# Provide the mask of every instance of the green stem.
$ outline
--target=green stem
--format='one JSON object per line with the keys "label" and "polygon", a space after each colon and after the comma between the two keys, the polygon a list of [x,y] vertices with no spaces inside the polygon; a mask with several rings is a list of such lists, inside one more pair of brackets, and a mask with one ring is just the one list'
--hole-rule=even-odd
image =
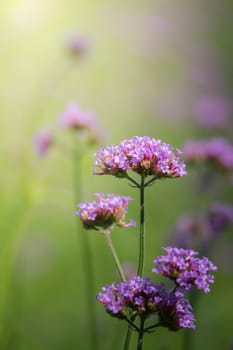
{"label": "green stem", "polygon": [[[131,178],[128,176],[127,178],[134,183],[136,187],[140,189],[140,223],[139,244],[139,255],[138,270],[137,274],[140,276],[144,275],[143,274],[144,267],[145,237],[145,220],[144,215],[145,217],[144,210],[144,198],[145,182],[145,178],[143,175],[141,178],[141,184],[139,184]],[[128,350],[129,348],[130,343],[132,334],[132,328],[129,324],[127,330],[127,331],[125,339],[124,346],[123,350]]]}
{"label": "green stem", "polygon": [[[90,343],[91,349],[98,349],[98,344],[97,340],[98,338],[96,324],[96,315],[95,308],[93,305],[94,283],[93,268],[92,258],[92,254],[88,235],[83,233],[81,229],[80,221],[78,217],[76,217],[76,226],[80,251],[84,280],[84,287],[86,298],[86,307],[88,318],[88,323],[90,331]],[[83,183],[82,178],[82,161],[81,152],[77,152],[75,149],[75,145],[77,148],[77,140],[78,139],[74,138],[74,146],[72,154],[73,156],[73,179],[74,195],[75,205],[82,200],[82,187]],[[75,137],[77,135],[72,135]]]}
{"label": "green stem", "polygon": [[109,247],[114,260],[116,266],[122,281],[125,281],[126,279],[118,257],[115,249],[110,235],[110,231],[103,231],[103,233],[105,237]]}
{"label": "green stem", "polygon": [[127,332],[125,338],[123,350],[128,350],[130,345],[132,333],[132,328],[129,324],[127,330]]}
{"label": "green stem", "polygon": [[[194,334],[193,330],[188,329],[184,331],[183,340],[183,349],[185,350],[189,349],[190,350],[193,348],[193,340]],[[194,309],[197,305],[199,297],[199,291],[195,290],[192,290],[190,293],[189,299],[190,303]]]}
{"label": "green stem", "polygon": [[143,275],[144,265],[145,245],[145,233],[144,206],[144,192],[145,188],[144,183],[145,179],[143,175],[141,178],[140,193],[140,227],[139,246],[139,256],[138,269],[138,273],[137,271],[138,276],[142,276]]}
{"label": "green stem", "polygon": [[137,350],[142,350],[143,343],[144,327],[144,321],[146,321],[142,318],[141,317],[140,325],[140,329],[138,335],[138,339]]}

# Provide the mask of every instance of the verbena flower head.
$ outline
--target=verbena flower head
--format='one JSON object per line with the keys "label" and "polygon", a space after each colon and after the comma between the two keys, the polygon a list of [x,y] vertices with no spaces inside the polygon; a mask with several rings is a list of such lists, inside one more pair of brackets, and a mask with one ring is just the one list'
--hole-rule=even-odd
{"label": "verbena flower head", "polygon": [[185,289],[183,290],[189,290],[195,285],[198,289],[202,289],[206,293],[210,291],[210,284],[214,282],[214,276],[208,273],[211,271],[215,271],[217,268],[207,257],[199,258],[194,257],[199,253],[192,250],[188,250],[180,248],[167,247],[163,249],[168,253],[162,256],[158,256],[154,261],[156,267],[151,270],[156,274],[160,273],[164,276],[167,277],[175,282],[177,286]]}
{"label": "verbena flower head", "polygon": [[46,129],[45,129],[37,132],[34,138],[34,144],[36,152],[41,156],[42,156],[46,155],[49,149],[52,145],[54,143],[54,139],[52,134],[50,130]]}
{"label": "verbena flower head", "polygon": [[214,138],[209,140],[202,140],[196,141],[192,140],[187,142],[184,147],[184,157],[186,161],[192,164],[197,164],[203,162],[205,162],[215,167],[215,169],[228,173],[233,174],[233,146],[226,140],[222,138]]}
{"label": "verbena flower head", "polygon": [[162,285],[155,285],[147,278],[136,276],[127,281],[115,284],[108,285],[102,288],[102,292],[97,295],[97,300],[103,304],[106,310],[111,316],[123,319],[127,318],[130,312],[135,311],[140,318],[146,319],[153,314],[157,314],[159,318],[159,324],[164,327],[168,328],[169,330],[176,331],[182,328],[194,328],[194,317],[191,311],[191,307],[188,301],[184,299],[183,294],[178,295],[174,293],[167,293]]}
{"label": "verbena flower head", "polygon": [[135,222],[132,220],[128,223],[125,222],[125,216],[127,212],[128,208],[128,202],[133,199],[131,197],[121,196],[113,194],[108,194],[106,197],[101,193],[96,194],[97,201],[85,202],[79,204],[80,209],[76,213],[80,218],[82,222],[85,229],[91,229],[100,231],[103,230],[109,230],[114,224],[121,227],[125,227],[134,226]]}
{"label": "verbena flower head", "polygon": [[159,317],[160,323],[163,327],[167,327],[170,331],[177,331],[182,328],[190,328],[195,329],[195,318],[192,312],[192,308],[188,300],[181,296],[177,296],[176,293],[165,293],[159,307]]}
{"label": "verbena flower head", "polygon": [[161,302],[164,294],[164,290],[162,285],[155,285],[147,278],[136,276],[129,280],[115,284],[109,285],[102,288],[102,293],[97,294],[97,300],[101,302],[105,307],[106,311],[115,317],[122,318],[126,318],[128,312],[133,310],[137,312],[141,317],[146,317],[153,313],[158,311],[158,306]]}
{"label": "verbena flower head", "polygon": [[145,136],[143,137],[135,136],[130,139],[122,141],[119,145],[114,145],[102,148],[95,154],[96,158],[95,166],[96,170],[93,174],[100,175],[112,175],[118,177],[126,177],[128,170],[144,176],[153,176],[159,179],[164,178],[177,178],[186,175],[185,165],[179,158],[182,152],[180,150],[174,151],[170,145],[156,139]]}

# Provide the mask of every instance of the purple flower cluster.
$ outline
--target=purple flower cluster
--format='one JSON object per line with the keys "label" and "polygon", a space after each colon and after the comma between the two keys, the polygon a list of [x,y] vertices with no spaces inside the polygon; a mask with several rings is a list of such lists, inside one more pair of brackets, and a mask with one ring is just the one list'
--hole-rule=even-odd
{"label": "purple flower cluster", "polygon": [[96,196],[98,200],[89,202],[83,202],[79,204],[80,209],[76,213],[80,218],[82,222],[85,229],[91,229],[100,231],[110,229],[114,224],[121,227],[127,227],[135,225],[135,223],[132,219],[129,223],[125,223],[125,215],[128,209],[128,202],[133,199],[130,197],[109,194],[105,197],[103,193],[97,193]]}
{"label": "purple flower cluster", "polygon": [[206,162],[214,166],[215,168],[231,174],[232,176],[233,170],[233,146],[226,140],[222,138],[213,138],[209,140],[202,140],[196,141],[192,140],[187,142],[184,147],[184,157],[186,161],[192,164],[196,164],[202,162]]}
{"label": "purple flower cluster", "polygon": [[97,295],[97,299],[105,306],[106,310],[114,316],[121,318],[125,318],[128,314],[128,309],[134,310],[144,317],[149,314],[158,310],[158,306],[162,299],[164,291],[163,287],[155,285],[147,278],[136,276],[127,281],[109,285],[102,288],[103,292]]}
{"label": "purple flower cluster", "polygon": [[196,251],[167,247],[165,249],[167,255],[163,256],[158,256],[154,261],[156,268],[152,269],[153,272],[162,274],[175,282],[175,287],[169,292],[165,289],[163,284],[157,285],[152,283],[150,279],[138,276],[132,278],[117,284],[113,283],[102,288],[102,292],[97,295],[97,300],[103,304],[106,310],[111,316],[123,319],[129,322],[129,318],[132,313],[144,320],[153,315],[157,315],[158,323],[148,329],[155,327],[162,326],[174,331],[184,328],[195,328],[195,318],[192,312],[192,308],[189,302],[184,296],[185,291],[189,291],[194,286],[199,289],[203,289],[206,293],[210,291],[209,284],[214,282],[214,277],[208,273],[217,269],[209,259],[205,258],[196,258]]}
{"label": "purple flower cluster", "polygon": [[163,249],[166,251],[167,255],[159,256],[154,260],[156,267],[151,270],[156,274],[160,273],[164,276],[167,277],[175,282],[177,286],[184,290],[189,291],[195,285],[198,289],[202,289],[206,293],[210,291],[209,285],[214,282],[214,276],[208,273],[211,271],[214,271],[218,268],[206,257],[200,258],[195,257],[198,253],[192,250],[187,250],[180,248],[167,247]]}
{"label": "purple flower cluster", "polygon": [[169,293],[166,292],[160,304],[159,313],[160,321],[161,325],[167,328],[172,331],[177,331],[182,328],[190,328],[195,329],[195,318],[192,312],[192,308],[188,300],[181,295],[177,295],[175,292]]}
{"label": "purple flower cluster", "polygon": [[159,179],[164,178],[177,178],[186,175],[185,164],[178,159],[182,152],[178,150],[174,152],[173,148],[168,144],[164,143],[160,140],[156,140],[146,136],[143,137],[135,136],[130,139],[122,141],[119,145],[112,145],[108,147],[103,147],[95,154],[96,158],[95,164],[96,170],[93,174],[98,175],[112,175],[118,177],[126,177],[129,170],[144,176],[153,176]]}
{"label": "purple flower cluster", "polygon": [[174,293],[167,293],[162,285],[155,285],[147,278],[137,276],[127,281],[116,284],[109,285],[102,288],[102,293],[97,294],[97,300],[101,302],[105,307],[106,311],[112,316],[122,319],[126,319],[130,313],[130,311],[136,311],[138,316],[145,319],[153,314],[157,314],[159,318],[159,323],[161,326],[169,328],[171,330],[176,331],[182,328],[194,328],[194,316],[191,311],[191,307],[188,301],[184,299],[183,295],[178,296]]}

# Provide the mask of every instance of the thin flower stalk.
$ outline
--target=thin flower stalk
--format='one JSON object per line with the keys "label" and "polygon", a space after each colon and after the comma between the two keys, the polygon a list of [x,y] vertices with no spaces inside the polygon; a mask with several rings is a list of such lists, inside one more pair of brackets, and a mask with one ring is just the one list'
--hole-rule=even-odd
{"label": "thin flower stalk", "polygon": [[141,318],[140,323],[140,329],[138,333],[138,337],[137,350],[142,350],[143,345],[144,329],[144,322],[145,322],[144,318]]}
{"label": "thin flower stalk", "polygon": [[[76,226],[77,232],[80,248],[81,260],[84,262],[82,266],[84,270],[83,277],[84,275],[84,282],[86,297],[86,306],[88,318],[88,322],[90,331],[90,344],[91,348],[98,348],[98,338],[96,324],[96,315],[95,308],[92,304],[94,288],[93,264],[92,259],[92,254],[88,235],[83,234],[79,234],[81,233],[80,221],[76,219]],[[74,132],[73,134],[72,164],[73,168],[73,177],[74,197],[75,203],[83,198],[82,193],[82,153],[76,150],[77,146],[77,138]]]}
{"label": "thin flower stalk", "polygon": [[144,198],[144,193],[145,189],[144,182],[145,179],[143,175],[141,178],[140,193],[140,226],[139,245],[139,255],[138,270],[137,274],[140,276],[143,276],[144,267],[145,253],[145,217]]}
{"label": "thin flower stalk", "polygon": [[111,238],[110,231],[103,231],[104,236],[106,240],[111,253],[115,263],[117,269],[119,274],[122,281],[126,281],[126,280],[121,264],[117,254]]}

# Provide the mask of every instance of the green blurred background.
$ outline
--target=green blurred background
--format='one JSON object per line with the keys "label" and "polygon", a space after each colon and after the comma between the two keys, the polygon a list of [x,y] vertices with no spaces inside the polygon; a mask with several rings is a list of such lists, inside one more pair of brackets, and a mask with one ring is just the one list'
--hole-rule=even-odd
{"label": "green blurred background", "polygon": [[[90,0],[46,0],[9,0],[0,2],[1,79],[0,83],[1,185],[0,288],[0,349],[14,350],[89,349],[89,329],[84,300],[82,264],[75,225],[71,158],[53,147],[45,158],[38,158],[33,148],[33,134],[45,125],[57,131],[59,114],[72,101],[94,110],[106,136],[106,144],[117,143],[134,135],[150,135],[180,148],[188,138],[213,136],[210,132],[201,130],[194,121],[195,105],[202,96],[221,96],[231,108],[233,59],[232,19],[233,3],[227,0],[219,1],[184,1],[120,0],[116,1]],[[215,243],[211,258],[220,267],[211,293],[202,297],[196,311],[197,326],[193,345],[194,349],[229,349],[233,341],[232,330],[233,319],[232,300],[233,287],[232,274],[232,236],[227,234]],[[146,191],[147,242],[146,275],[151,276],[152,260],[169,240],[169,233],[179,214],[204,207],[214,198],[211,194],[199,196],[194,189],[194,175],[191,169],[188,177],[174,181],[160,182]],[[95,302],[94,298],[103,285],[116,280],[116,272],[103,237],[93,232],[88,232],[94,261],[95,290],[93,294],[93,304],[98,316],[98,330],[101,341],[100,349],[121,349],[126,326],[105,314],[103,307]],[[90,148],[83,162],[83,198],[91,201],[95,192],[112,192],[131,196],[136,199],[130,203],[128,218],[138,219],[138,194],[123,181],[110,177],[93,177],[92,172],[93,154],[99,146]],[[137,265],[137,237],[135,228],[115,229],[112,236],[121,260]],[[144,349],[181,349],[183,331],[172,333],[165,330],[146,336]],[[89,39],[90,51],[82,57],[71,57],[65,44],[68,36],[78,33]],[[230,190],[226,188],[219,199],[232,200]],[[220,135],[231,134],[229,129]],[[57,137],[64,137],[59,130]]]}

